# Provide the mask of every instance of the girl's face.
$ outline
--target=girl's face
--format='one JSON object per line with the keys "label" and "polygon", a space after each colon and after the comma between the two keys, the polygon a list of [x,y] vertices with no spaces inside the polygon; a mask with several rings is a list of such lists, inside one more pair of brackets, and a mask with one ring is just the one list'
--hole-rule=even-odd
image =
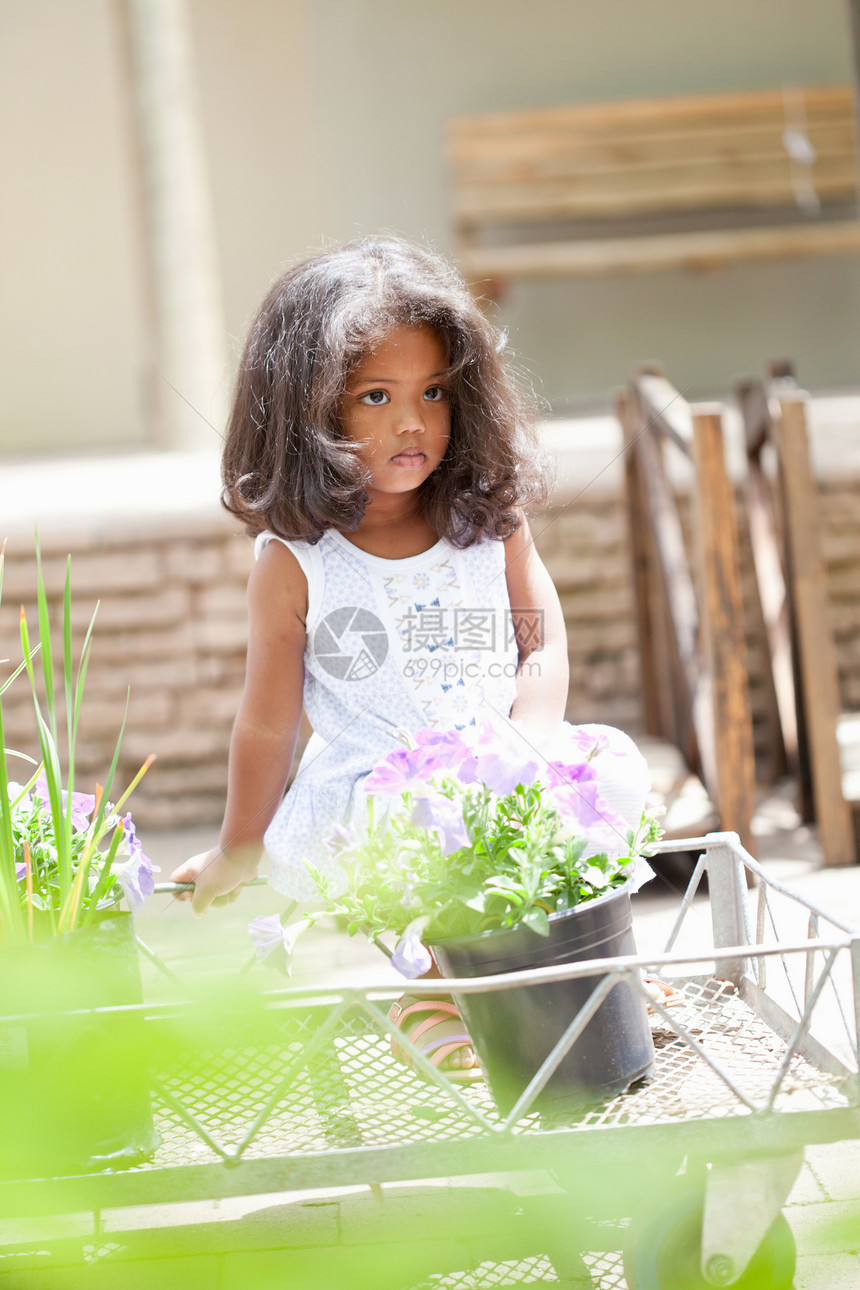
{"label": "girl's face", "polygon": [[352,373],[341,402],[341,423],[344,435],[362,445],[361,460],[371,471],[371,489],[384,493],[405,493],[416,489],[442,461],[450,438],[449,384],[445,351],[436,333],[429,327],[400,326],[391,330],[372,352],[368,353]]}

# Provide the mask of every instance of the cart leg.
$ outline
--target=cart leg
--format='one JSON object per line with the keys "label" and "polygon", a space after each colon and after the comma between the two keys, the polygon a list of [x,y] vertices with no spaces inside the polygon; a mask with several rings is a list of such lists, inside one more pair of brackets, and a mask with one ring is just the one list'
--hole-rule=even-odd
{"label": "cart leg", "polygon": [[717,1163],[709,1170],[705,1191],[701,1249],[701,1272],[706,1281],[715,1286],[730,1285],[742,1275],[784,1205],[800,1171],[803,1161],[803,1150],[778,1156],[748,1160],[729,1164]]}
{"label": "cart leg", "polygon": [[335,1043],[331,1042],[309,1060],[307,1068],[313,1099],[327,1138],[334,1147],[361,1146],[363,1142],[361,1131],[353,1115],[348,1087],[343,1075]]}

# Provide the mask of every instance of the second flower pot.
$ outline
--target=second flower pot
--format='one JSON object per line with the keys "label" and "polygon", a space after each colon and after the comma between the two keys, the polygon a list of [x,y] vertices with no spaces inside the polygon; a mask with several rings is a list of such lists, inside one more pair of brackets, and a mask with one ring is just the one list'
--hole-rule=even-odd
{"label": "second flower pot", "polygon": [[160,1142],[153,1123],[146,1063],[147,1045],[142,1018],[135,1012],[92,1011],[142,1003],[142,993],[133,921],[129,912],[104,911],[87,928],[0,950],[0,1117],[0,1178],[20,1178],[129,1167],[150,1157]]}
{"label": "second flower pot", "polygon": [[[583,978],[454,996],[500,1111],[508,1113],[602,978],[597,974]],[[471,978],[589,960],[635,954],[630,895],[627,884],[549,918],[550,936],[544,937],[525,927],[495,930],[473,936],[434,942],[430,948],[444,977]],[[545,1086],[534,1104],[543,1111],[577,1105],[621,1092],[653,1071],[654,1052],[645,1001],[633,987],[621,980],[610,991]]]}

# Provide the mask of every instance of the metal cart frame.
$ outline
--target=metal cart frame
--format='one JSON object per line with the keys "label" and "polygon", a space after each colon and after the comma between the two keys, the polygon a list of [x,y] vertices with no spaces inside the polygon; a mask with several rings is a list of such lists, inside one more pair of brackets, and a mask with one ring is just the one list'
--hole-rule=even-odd
{"label": "metal cart frame", "polygon": [[[242,1051],[237,1037],[228,1058],[211,1053],[211,1068],[161,1069],[154,1058],[151,1085],[163,1144],[152,1161],[123,1172],[0,1182],[0,1217],[113,1207],[522,1170],[611,1170],[621,1179],[630,1161],[646,1158],[672,1175],[695,1175],[704,1192],[700,1271],[706,1285],[733,1285],[773,1224],[798,1175],[805,1145],[859,1138],[860,934],[773,878],[741,846],[735,834],[717,833],[660,844],[654,851],[700,853],[664,951],[477,979],[421,983],[422,994],[500,991],[551,980],[600,975],[599,983],[509,1114],[500,1116],[483,1085],[455,1086],[399,1034],[386,1014],[397,991],[390,985],[280,989],[259,994],[256,1018],[267,1017],[267,1053]],[[540,1115],[533,1103],[606,994],[621,979],[649,998],[657,1053],[656,1077],[635,1089],[562,1118]],[[111,1010],[140,1012],[159,1052],[158,1034],[181,1031],[197,1005],[188,1001]],[[691,909],[705,875],[711,900],[710,940],[690,944]],[[675,986],[677,999],[650,1001],[642,973],[657,974]],[[395,1035],[417,1069],[411,1071],[389,1054],[388,1036]],[[248,1078],[239,1103],[233,1095],[243,1070]],[[225,1012],[235,1017],[242,1004],[233,998]]]}

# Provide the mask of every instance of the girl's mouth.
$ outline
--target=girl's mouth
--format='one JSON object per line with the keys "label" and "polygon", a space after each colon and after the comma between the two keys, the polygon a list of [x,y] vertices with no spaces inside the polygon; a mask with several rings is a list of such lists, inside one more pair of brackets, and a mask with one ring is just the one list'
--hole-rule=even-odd
{"label": "girl's mouth", "polygon": [[422,466],[426,459],[426,455],[422,450],[416,449],[409,449],[397,454],[391,460],[393,464],[406,468],[418,468]]}

